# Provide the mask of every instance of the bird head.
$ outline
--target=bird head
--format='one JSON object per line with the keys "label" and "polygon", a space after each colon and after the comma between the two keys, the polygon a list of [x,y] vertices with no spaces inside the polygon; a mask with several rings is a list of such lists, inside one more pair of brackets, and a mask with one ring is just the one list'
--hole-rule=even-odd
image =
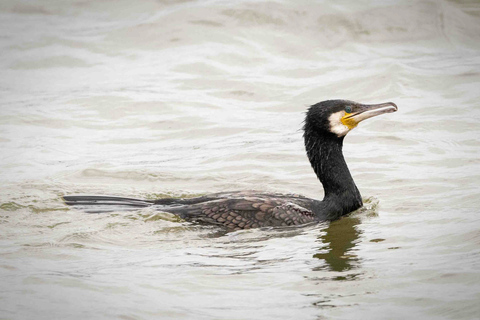
{"label": "bird head", "polygon": [[369,118],[386,113],[389,113],[397,111],[397,106],[392,102],[368,105],[346,100],[327,100],[311,106],[307,113],[305,124],[305,130],[314,130],[320,133],[321,132],[334,134],[338,137],[344,137],[347,133],[358,125],[362,121]]}

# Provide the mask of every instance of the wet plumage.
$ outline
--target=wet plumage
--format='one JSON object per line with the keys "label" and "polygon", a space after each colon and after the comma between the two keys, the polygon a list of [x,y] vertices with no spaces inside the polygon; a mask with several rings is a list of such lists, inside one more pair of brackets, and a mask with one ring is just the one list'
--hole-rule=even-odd
{"label": "wet plumage", "polygon": [[211,194],[200,197],[184,199],[168,198],[151,201],[127,198],[98,196],[64,196],[65,202],[91,212],[101,212],[134,209],[151,206],[161,211],[172,213],[188,221],[219,225],[232,230],[274,226],[285,226],[298,225],[321,221],[334,220],[355,210],[362,206],[362,199],[345,162],[342,151],[344,136],[363,120],[380,114],[397,111],[397,106],[391,102],[377,105],[365,105],[345,100],[328,100],[311,106],[306,116],[304,128],[304,136],[306,152],[313,169],[323,186],[325,195],[322,201],[293,194],[275,194],[252,191],[226,192]]}

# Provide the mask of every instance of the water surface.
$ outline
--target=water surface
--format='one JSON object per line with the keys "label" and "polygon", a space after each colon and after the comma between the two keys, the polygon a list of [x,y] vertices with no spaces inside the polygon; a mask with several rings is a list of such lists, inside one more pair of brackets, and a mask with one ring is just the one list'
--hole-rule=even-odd
{"label": "water surface", "polygon": [[[0,284],[0,319],[113,319],[476,319],[480,313],[480,121],[480,5],[474,1],[235,1],[35,1],[7,1],[0,3]],[[250,189],[300,194],[321,199],[324,193],[305,156],[301,128],[306,106],[335,97],[367,103],[396,102],[400,111],[364,122],[345,139],[344,154],[366,204],[365,208],[339,221],[300,228],[255,230],[226,233],[219,228],[194,225],[148,209],[139,211],[93,215],[66,208],[60,197],[67,194],[106,194],[144,198],[193,196],[213,192]]]}

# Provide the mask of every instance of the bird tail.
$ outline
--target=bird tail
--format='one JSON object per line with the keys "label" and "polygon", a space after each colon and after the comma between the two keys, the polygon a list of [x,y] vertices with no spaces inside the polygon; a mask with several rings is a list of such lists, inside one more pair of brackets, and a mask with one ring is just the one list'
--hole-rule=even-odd
{"label": "bird tail", "polygon": [[130,198],[117,197],[111,196],[62,196],[66,204],[74,207],[88,213],[99,213],[119,211],[134,211],[146,207],[152,206],[154,203],[154,201]]}

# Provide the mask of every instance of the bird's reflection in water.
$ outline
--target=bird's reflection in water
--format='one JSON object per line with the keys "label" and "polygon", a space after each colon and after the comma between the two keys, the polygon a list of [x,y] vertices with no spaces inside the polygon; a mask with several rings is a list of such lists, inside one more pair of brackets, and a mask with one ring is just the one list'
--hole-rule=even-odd
{"label": "bird's reflection in water", "polygon": [[[352,252],[357,243],[361,233],[357,227],[361,222],[360,218],[350,216],[330,223],[330,224],[319,237],[319,240],[324,244],[318,253],[314,254],[314,258],[325,260],[325,265],[324,265],[315,269],[319,270],[325,270],[339,272],[343,272],[351,270],[358,266],[358,257]],[[349,276],[344,277],[336,277],[340,280],[348,280]]]}

